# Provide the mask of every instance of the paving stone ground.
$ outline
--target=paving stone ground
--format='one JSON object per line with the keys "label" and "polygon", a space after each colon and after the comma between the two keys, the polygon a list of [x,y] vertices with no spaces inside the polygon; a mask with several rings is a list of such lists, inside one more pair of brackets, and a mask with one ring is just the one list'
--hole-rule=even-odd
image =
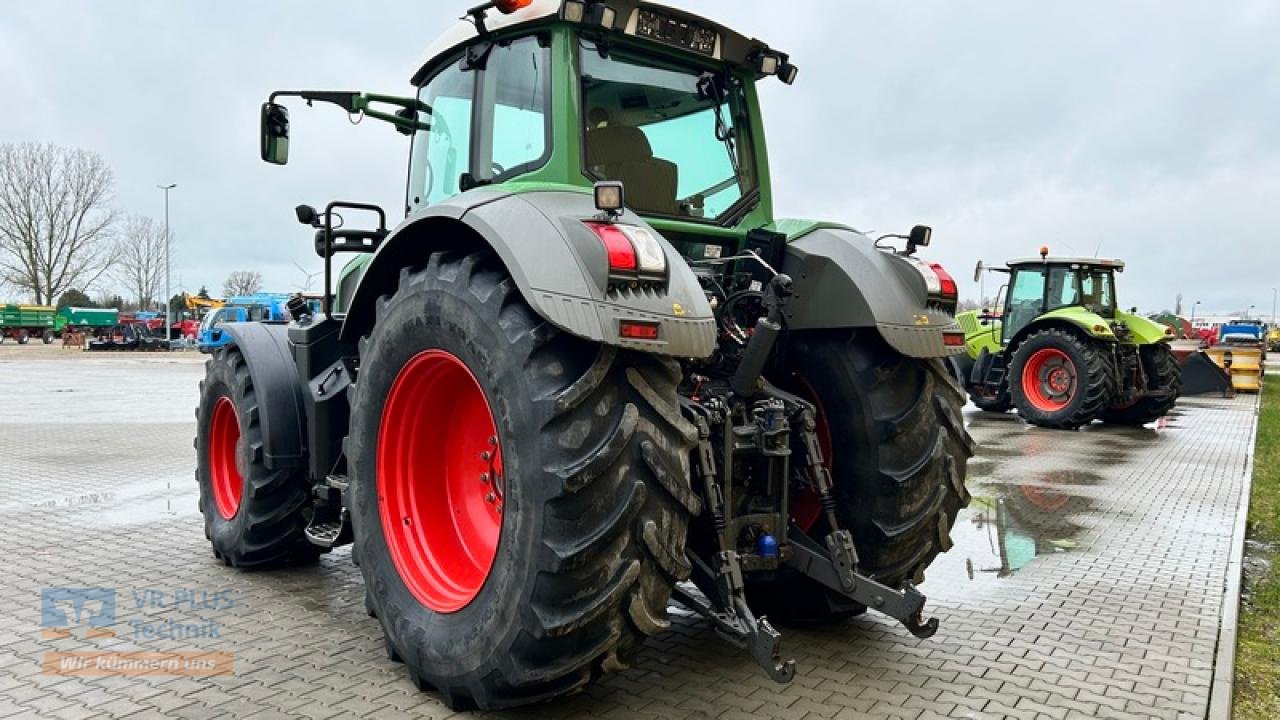
{"label": "paving stone ground", "polygon": [[[1140,430],[1095,426],[1076,434],[1028,428],[1015,417],[965,413],[981,449],[969,468],[974,502],[953,528],[957,546],[935,564],[922,588],[942,625],[934,639],[917,640],[890,621],[869,615],[832,627],[783,628],[786,650],[796,658],[800,674],[788,687],[773,684],[742,654],[720,641],[706,623],[673,607],[673,630],[651,641],[631,671],[606,678],[575,698],[491,717],[640,718],[785,718],[1205,717],[1233,523],[1252,446],[1256,398],[1234,399],[1186,398],[1166,421]],[[9,547],[0,593],[0,717],[232,717],[454,717],[433,695],[416,692],[400,667],[385,659],[379,627],[363,613],[363,582],[346,549],[325,557],[314,567],[243,574],[214,562],[196,510],[192,409],[202,366],[191,356],[91,358],[0,346],[0,526]],[[233,653],[233,674],[215,677],[75,677],[45,671],[48,653],[93,652]],[[68,627],[42,627],[42,591],[52,588],[102,588],[115,592],[115,612],[106,637],[88,624],[101,604],[87,603],[79,623],[67,601]],[[191,638],[157,638],[171,623],[198,633]]]}

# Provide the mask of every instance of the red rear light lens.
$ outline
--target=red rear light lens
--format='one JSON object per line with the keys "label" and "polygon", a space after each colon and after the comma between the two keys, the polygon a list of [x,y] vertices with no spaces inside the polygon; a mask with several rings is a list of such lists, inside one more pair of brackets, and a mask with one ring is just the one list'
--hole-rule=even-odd
{"label": "red rear light lens", "polygon": [[619,333],[622,338],[642,340],[659,340],[660,327],[658,323],[622,320],[619,326]]}
{"label": "red rear light lens", "polygon": [[941,289],[941,295],[949,299],[958,299],[958,287],[953,277],[939,264],[934,263],[929,266],[939,278]]}
{"label": "red rear light lens", "polygon": [[638,267],[636,250],[627,236],[615,225],[604,223],[586,223],[587,227],[600,239],[607,252],[610,271],[636,272]]}
{"label": "red rear light lens", "polygon": [[944,345],[950,347],[957,347],[965,345],[965,337],[963,333],[944,333]]}

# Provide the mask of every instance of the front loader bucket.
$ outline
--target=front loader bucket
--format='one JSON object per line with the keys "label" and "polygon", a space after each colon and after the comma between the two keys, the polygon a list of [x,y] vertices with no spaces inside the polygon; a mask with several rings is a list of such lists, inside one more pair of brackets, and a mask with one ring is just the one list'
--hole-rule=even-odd
{"label": "front loader bucket", "polygon": [[1218,394],[1224,397],[1233,396],[1235,391],[1231,376],[1204,352],[1198,350],[1186,355],[1181,364],[1182,382],[1182,395]]}

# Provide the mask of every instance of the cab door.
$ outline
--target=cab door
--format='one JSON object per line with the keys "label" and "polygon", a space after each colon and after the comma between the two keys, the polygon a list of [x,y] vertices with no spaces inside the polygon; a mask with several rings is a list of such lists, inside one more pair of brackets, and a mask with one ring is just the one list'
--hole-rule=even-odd
{"label": "cab door", "polygon": [[1007,345],[1009,341],[1044,312],[1044,299],[1046,283],[1044,267],[1021,267],[1013,270],[1002,329],[1002,344]]}

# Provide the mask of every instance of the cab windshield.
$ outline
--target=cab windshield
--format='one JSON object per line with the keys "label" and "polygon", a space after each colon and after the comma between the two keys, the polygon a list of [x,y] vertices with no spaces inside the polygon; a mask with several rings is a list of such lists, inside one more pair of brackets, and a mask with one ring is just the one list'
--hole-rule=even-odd
{"label": "cab windshield", "polygon": [[1047,309],[1078,305],[1104,317],[1114,317],[1116,308],[1114,289],[1113,271],[1108,269],[1081,267],[1055,267],[1050,270],[1047,291]]}
{"label": "cab windshield", "polygon": [[757,188],[745,110],[747,106],[742,81],[727,74],[657,67],[628,59],[624,53],[614,50],[606,57],[588,44],[581,52],[585,160],[586,172],[596,178],[623,182],[628,206],[639,212],[681,218],[716,220],[747,201]]}

